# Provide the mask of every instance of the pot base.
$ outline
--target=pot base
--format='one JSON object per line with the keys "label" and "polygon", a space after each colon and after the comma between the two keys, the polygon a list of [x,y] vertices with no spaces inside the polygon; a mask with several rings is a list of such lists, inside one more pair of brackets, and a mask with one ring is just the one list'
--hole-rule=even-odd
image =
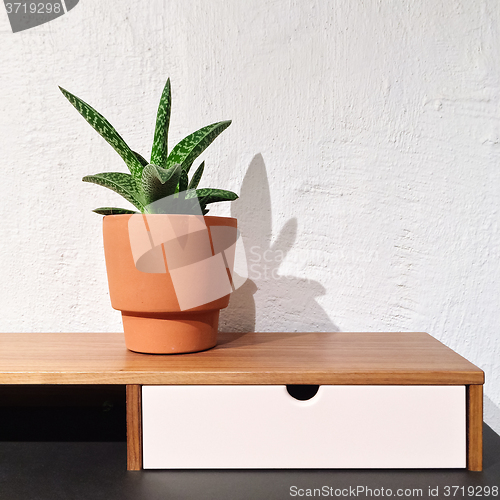
{"label": "pot base", "polygon": [[175,354],[201,351],[209,349],[216,345],[218,328],[219,310],[212,310],[207,312],[193,313],[175,313],[151,315],[147,316],[132,312],[122,312],[122,317],[126,347],[130,350],[135,352],[153,354]]}

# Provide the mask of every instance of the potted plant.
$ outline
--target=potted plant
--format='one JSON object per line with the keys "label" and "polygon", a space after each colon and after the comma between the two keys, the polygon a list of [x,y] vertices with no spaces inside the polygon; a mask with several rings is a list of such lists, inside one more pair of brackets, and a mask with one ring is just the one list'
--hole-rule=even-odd
{"label": "potted plant", "polygon": [[61,87],[62,93],[87,121],[117,152],[125,162],[131,173],[109,172],[86,176],[82,180],[112,189],[136,207],[137,211],[111,207],[99,207],[93,211],[103,215],[103,234],[106,265],[112,307],[121,311],[126,345],[130,350],[146,353],[170,353],[193,352],[208,349],[216,345],[219,311],[228,305],[230,292],[234,289],[232,271],[237,230],[235,218],[207,216],[208,205],[215,202],[236,200],[238,196],[231,191],[198,187],[204,168],[203,161],[189,180],[189,172],[195,160],[231,122],[223,121],[206,126],[184,138],[169,153],[168,148],[168,133],[171,109],[171,80],[167,80],[159,104],[150,162],[130,148],[109,122],[98,112],[79,98]]}

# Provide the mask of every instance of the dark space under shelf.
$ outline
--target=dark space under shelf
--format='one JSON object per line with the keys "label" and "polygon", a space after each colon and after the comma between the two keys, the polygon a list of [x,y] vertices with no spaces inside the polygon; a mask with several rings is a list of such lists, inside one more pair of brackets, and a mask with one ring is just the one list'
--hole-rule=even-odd
{"label": "dark space under shelf", "polygon": [[65,385],[31,386],[20,385],[0,386],[0,441],[34,442],[41,441],[75,442],[80,441],[106,441],[111,442],[126,441],[126,420],[125,387],[121,385],[75,386]]}

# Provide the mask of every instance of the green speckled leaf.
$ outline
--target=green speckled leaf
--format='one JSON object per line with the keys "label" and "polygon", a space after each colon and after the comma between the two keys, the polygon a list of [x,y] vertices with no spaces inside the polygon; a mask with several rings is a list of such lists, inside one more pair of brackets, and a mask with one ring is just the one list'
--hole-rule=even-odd
{"label": "green speckled leaf", "polygon": [[209,125],[191,134],[179,142],[173,149],[167,159],[167,167],[170,167],[175,164],[181,164],[184,170],[188,172],[193,162],[213,141],[217,136],[231,124],[231,121],[224,121]]}
{"label": "green speckled leaf", "polygon": [[95,130],[109,143],[122,158],[125,162],[131,173],[135,179],[140,179],[143,167],[132,151],[110,123],[102,115],[89,105],[63,88],[59,87],[61,91],[68,100]]}
{"label": "green speckled leaf", "polygon": [[144,167],[148,165],[149,163],[143,156],[138,153],[134,151],[135,152],[133,152],[137,159],[141,164]]}
{"label": "green speckled leaf", "polygon": [[202,176],[204,169],[204,163],[203,161],[195,172],[189,184],[189,189],[196,189],[198,186]]}
{"label": "green speckled leaf", "polygon": [[147,205],[164,197],[173,195],[176,191],[176,190],[182,170],[180,165],[175,165],[169,169],[165,169],[156,165],[150,164],[144,168],[142,178],[142,189]]}
{"label": "green speckled leaf", "polygon": [[144,211],[144,200],[133,177],[129,174],[117,172],[107,172],[83,177],[83,181],[97,184],[108,188],[118,193],[142,212]]}
{"label": "green speckled leaf", "polygon": [[233,201],[237,199],[238,195],[233,192],[225,190],[210,188],[202,188],[189,193],[186,198],[198,197],[200,201],[200,205],[206,205],[212,203],[224,201]]}
{"label": "green speckled leaf", "polygon": [[168,79],[164,88],[160,101],[157,114],[156,125],[151,157],[151,164],[159,165],[164,168],[167,166],[168,144],[168,132],[171,110],[171,98],[170,79]]}
{"label": "green speckled leaf", "polygon": [[93,212],[94,212],[101,215],[111,215],[130,214],[138,214],[138,212],[130,210],[120,208],[112,207],[99,207],[101,208],[94,209]]}
{"label": "green speckled leaf", "polygon": [[178,190],[179,192],[183,192],[187,190],[188,188],[188,175],[186,171],[182,170],[181,173],[178,186]]}

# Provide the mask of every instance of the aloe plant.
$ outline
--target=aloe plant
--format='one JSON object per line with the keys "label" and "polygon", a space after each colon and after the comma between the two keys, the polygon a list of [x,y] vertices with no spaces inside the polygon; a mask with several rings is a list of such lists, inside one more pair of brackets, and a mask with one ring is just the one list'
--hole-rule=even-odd
{"label": "aloe plant", "polygon": [[[82,180],[106,187],[120,194],[142,213],[194,213],[199,206],[204,216],[208,212],[207,205],[222,201],[232,201],[238,198],[237,194],[226,190],[210,188],[197,189],[204,170],[204,161],[200,164],[190,179],[188,175],[192,165],[201,153],[213,142],[216,137],[230,125],[232,121],[221,121],[202,128],[183,139],[168,153],[168,133],[171,110],[171,94],[170,79],[167,79],[159,104],[150,162],[129,147],[111,124],[98,112],[84,101],[59,86],[61,92],[94,129],[110,144],[125,162],[131,173],[108,172],[85,176]],[[110,207],[103,207],[92,210],[98,214],[109,215],[139,213],[132,210]],[[175,202],[167,205],[167,209],[160,203],[153,203],[168,197]]]}

